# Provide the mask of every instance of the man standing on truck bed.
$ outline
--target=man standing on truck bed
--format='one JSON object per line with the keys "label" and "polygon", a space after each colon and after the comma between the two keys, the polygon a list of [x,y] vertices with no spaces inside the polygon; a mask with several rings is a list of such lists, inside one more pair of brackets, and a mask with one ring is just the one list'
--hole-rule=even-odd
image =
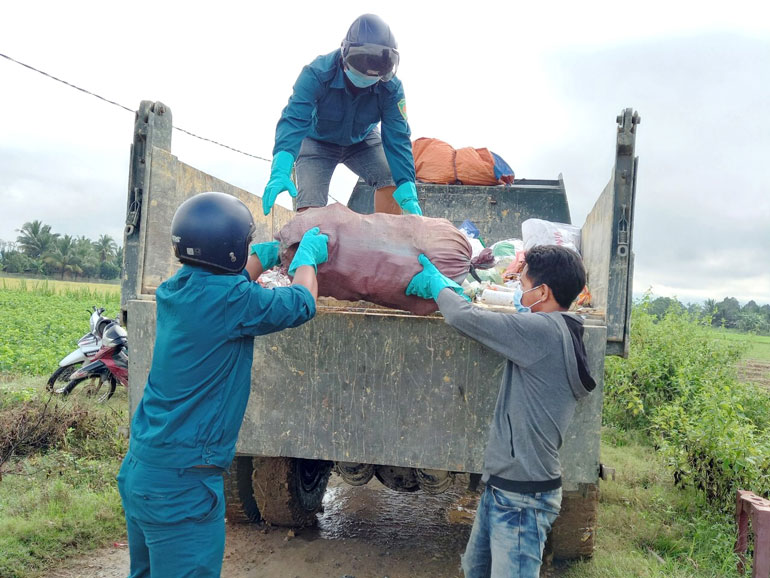
{"label": "man standing on truck bed", "polygon": [[406,294],[435,299],[446,322],[463,334],[478,341],[507,359],[491,425],[484,460],[483,477],[486,487],[480,501],[462,564],[466,578],[538,577],[546,537],[559,513],[561,505],[561,478],[559,451],[578,400],[595,388],[595,383],[588,371],[581,319],[566,311],[585,285],[585,270],[578,254],[562,246],[534,246],[526,254],[526,264],[521,275],[521,286],[513,297],[519,314],[498,313],[473,306],[464,299],[461,287],[444,276],[423,254],[418,258],[424,269],[415,276],[406,289]]}
{"label": "man standing on truck bed", "polygon": [[[395,75],[399,61],[396,41],[388,25],[376,15],[366,13],[353,22],[340,48],[329,54],[320,56],[304,67],[295,84],[290,98],[277,125],[270,178],[263,194],[263,212],[268,216],[280,192],[287,191],[297,199],[297,209],[327,206],[330,179],[337,165],[343,163],[375,190],[374,206],[376,212],[422,214],[417,198],[415,182],[416,178],[403,87]],[[296,160],[297,189],[291,179],[291,172]],[[376,126],[381,123],[382,135]]]}
{"label": "man standing on truck bed", "polygon": [[131,424],[130,446],[117,479],[125,512],[130,556],[130,577],[220,576],[225,544],[223,474],[234,457],[236,441],[250,392],[254,337],[301,325],[315,316],[317,293],[316,265],[327,261],[327,237],[314,228],[306,232],[288,269],[294,278],[292,286],[266,290],[254,281],[264,269],[278,265],[278,242],[249,245],[255,227],[250,211],[241,201],[225,193],[209,192],[193,196],[178,207],[171,224],[171,238],[175,254],[184,265],[176,274],[161,284],[156,290],[157,328],[150,373]]}

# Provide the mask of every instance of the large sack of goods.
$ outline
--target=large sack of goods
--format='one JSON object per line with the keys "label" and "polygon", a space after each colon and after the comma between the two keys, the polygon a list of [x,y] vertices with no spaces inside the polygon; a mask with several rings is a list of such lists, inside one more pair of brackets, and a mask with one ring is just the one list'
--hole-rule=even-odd
{"label": "large sack of goods", "polygon": [[281,262],[288,266],[304,233],[309,229],[316,226],[329,237],[327,262],[318,266],[319,295],[332,297],[341,300],[361,300],[422,315],[437,311],[435,301],[406,295],[405,290],[414,275],[423,270],[416,257],[423,252],[444,275],[460,283],[468,275],[471,259],[471,248],[466,236],[448,220],[412,215],[392,215],[381,213],[365,215],[356,213],[341,204],[333,204],[325,207],[309,209],[298,214],[277,233],[276,238],[281,244]]}

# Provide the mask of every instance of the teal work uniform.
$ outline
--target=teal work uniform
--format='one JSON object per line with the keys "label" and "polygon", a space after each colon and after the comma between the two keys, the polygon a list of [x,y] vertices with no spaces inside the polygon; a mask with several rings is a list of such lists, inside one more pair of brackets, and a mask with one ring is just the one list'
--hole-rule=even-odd
{"label": "teal work uniform", "polygon": [[289,152],[297,160],[303,139],[307,137],[322,142],[346,147],[360,143],[381,123],[382,144],[395,184],[400,185],[406,182],[415,182],[415,170],[403,87],[401,81],[395,76],[388,82],[378,82],[372,86],[354,91],[347,89],[341,59],[341,49],[319,56],[302,70],[293,88],[293,93],[277,125],[273,155],[281,151]]}
{"label": "teal work uniform", "polygon": [[245,270],[243,275],[216,274],[198,266],[184,265],[175,275],[160,285],[156,292],[157,328],[150,374],[132,420],[130,447],[117,479],[126,515],[131,563],[131,578],[149,576],[219,576],[224,549],[224,502],[222,473],[229,467],[250,391],[254,336],[263,335],[302,324],[315,316],[315,301],[309,290],[298,285],[270,290],[251,282]]}

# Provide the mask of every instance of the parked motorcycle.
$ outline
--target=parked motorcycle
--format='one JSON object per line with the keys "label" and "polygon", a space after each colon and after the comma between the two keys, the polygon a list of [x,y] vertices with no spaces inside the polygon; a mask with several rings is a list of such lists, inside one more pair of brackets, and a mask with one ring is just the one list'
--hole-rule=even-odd
{"label": "parked motorcycle", "polygon": [[89,363],[79,368],[71,374],[69,382],[63,387],[55,390],[57,394],[68,395],[83,381],[91,380],[89,394],[94,395],[98,394],[105,382],[109,384],[108,390],[97,399],[101,402],[110,399],[114,393],[118,383],[128,387],[128,351],[126,330],[122,327],[117,319],[112,319],[101,330],[101,346]]}
{"label": "parked motorcycle", "polygon": [[90,315],[90,331],[80,338],[77,343],[77,348],[66,356],[59,362],[59,366],[48,379],[46,388],[49,392],[54,390],[57,382],[68,383],[72,374],[85,362],[90,361],[97,353],[101,345],[101,332],[110,319],[103,316],[105,309],[93,305]]}

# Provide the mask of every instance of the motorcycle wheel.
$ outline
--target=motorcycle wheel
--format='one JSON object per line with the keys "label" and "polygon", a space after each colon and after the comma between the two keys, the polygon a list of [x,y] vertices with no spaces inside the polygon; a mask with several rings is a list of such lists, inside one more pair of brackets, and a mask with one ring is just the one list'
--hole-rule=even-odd
{"label": "motorcycle wheel", "polygon": [[[116,390],[117,385],[117,381],[112,375],[106,380],[109,382],[109,386],[102,394],[97,400],[100,404],[108,400],[112,397]],[[99,388],[102,384],[100,383]]]}
{"label": "motorcycle wheel", "polygon": [[58,367],[53,373],[48,380],[46,386],[47,391],[52,392],[55,388],[56,382],[62,382],[66,383],[70,381],[70,376],[83,364],[79,363]]}
{"label": "motorcycle wheel", "polygon": [[68,381],[66,386],[54,391],[65,396],[72,396],[73,392],[77,391],[77,395],[90,398],[96,398],[100,403],[110,398],[112,394],[109,387],[100,397],[99,394],[104,384],[109,378],[102,376],[88,376]]}

